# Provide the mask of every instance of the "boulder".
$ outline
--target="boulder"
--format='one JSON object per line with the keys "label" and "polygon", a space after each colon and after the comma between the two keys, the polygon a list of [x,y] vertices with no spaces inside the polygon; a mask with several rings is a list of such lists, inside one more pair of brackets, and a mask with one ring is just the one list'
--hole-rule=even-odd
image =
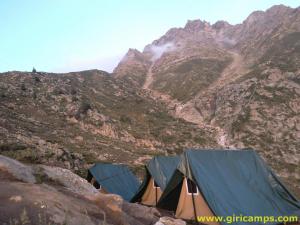
{"label": "boulder", "polygon": [[157,209],[153,207],[149,207],[141,205],[142,204],[124,202],[123,206],[123,210],[128,214],[137,219],[144,222],[144,224],[153,224],[158,220],[161,215],[161,214]]}
{"label": "boulder", "polygon": [[72,192],[83,195],[88,195],[98,193],[97,189],[96,189],[84,179],[68,170],[63,168],[57,167],[52,167],[43,165],[39,165],[35,167],[37,168],[41,168],[40,173],[44,173],[45,174],[51,179],[61,184],[65,187],[72,191]]}
{"label": "boulder", "polygon": [[103,224],[108,225],[112,224],[117,225],[134,225],[155,224],[161,216],[157,209],[136,204],[125,202],[120,196],[112,194],[104,194],[99,192],[84,179],[66,169],[41,165],[25,165],[15,160],[0,155],[0,197],[1,201],[0,208],[0,221],[7,223],[12,221],[16,224],[56,224],[79,225],[83,224],[88,225],[96,225]]}

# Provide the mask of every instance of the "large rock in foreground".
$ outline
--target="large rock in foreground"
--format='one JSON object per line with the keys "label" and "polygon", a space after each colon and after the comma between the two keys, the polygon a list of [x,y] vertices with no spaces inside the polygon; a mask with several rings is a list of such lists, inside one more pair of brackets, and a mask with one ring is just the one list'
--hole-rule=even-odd
{"label": "large rock in foreground", "polygon": [[87,225],[111,224],[132,225],[155,224],[162,215],[156,209],[136,204],[127,203],[119,195],[107,194],[107,195],[99,193],[90,185],[85,180],[69,171],[61,168],[38,165],[32,166],[23,164],[10,158],[0,156],[0,224],[50,224]]}

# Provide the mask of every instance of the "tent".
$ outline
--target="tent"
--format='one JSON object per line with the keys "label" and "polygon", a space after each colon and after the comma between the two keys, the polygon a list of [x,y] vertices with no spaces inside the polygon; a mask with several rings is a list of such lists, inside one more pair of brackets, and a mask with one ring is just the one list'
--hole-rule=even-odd
{"label": "tent", "polygon": [[133,198],[131,202],[139,202],[145,205],[151,206],[155,206],[159,199],[169,180],[176,169],[180,159],[178,156],[156,156],[152,158],[146,166],[146,175],[144,180],[142,184],[136,194]]}
{"label": "tent", "polygon": [[[224,217],[237,215],[250,216],[300,216],[300,203],[287,189],[254,150],[249,149],[247,150],[189,150],[185,151],[177,168],[171,178],[158,203],[158,207],[174,211],[176,217],[186,219],[195,219],[199,216],[219,216]],[[241,225],[250,223],[240,221],[232,224],[237,224]],[[207,222],[207,224],[228,224],[220,222]],[[252,223],[250,224],[262,224],[260,223]],[[276,223],[267,223],[270,224],[278,224]]]}
{"label": "tent", "polygon": [[138,189],[140,185],[139,181],[137,179],[129,169],[125,165],[121,165],[104,163],[97,163],[89,169],[88,172],[87,180],[103,193],[110,193],[120,195],[125,201],[130,201]]}

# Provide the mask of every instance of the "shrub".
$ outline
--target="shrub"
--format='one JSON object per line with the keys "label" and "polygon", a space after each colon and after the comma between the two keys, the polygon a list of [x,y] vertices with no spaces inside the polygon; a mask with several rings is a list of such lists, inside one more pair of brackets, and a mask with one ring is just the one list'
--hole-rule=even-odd
{"label": "shrub", "polygon": [[91,104],[87,101],[83,101],[81,104],[80,108],[79,109],[80,113],[82,114],[86,114],[88,110],[92,109]]}
{"label": "shrub", "polygon": [[21,144],[15,143],[7,143],[5,144],[0,144],[0,151],[10,151],[23,150],[27,148],[27,146]]}
{"label": "shrub", "polygon": [[24,83],[21,84],[21,89],[22,91],[26,91],[26,87]]}
{"label": "shrub", "polygon": [[83,100],[81,103],[81,104],[75,116],[76,119],[79,119],[81,115],[85,115],[87,112],[87,111],[92,109],[90,102],[87,100]]}
{"label": "shrub", "polygon": [[131,124],[132,122],[131,118],[125,115],[121,115],[120,118],[120,120],[121,122]]}
{"label": "shrub", "polygon": [[36,76],[32,79],[34,79],[35,83],[37,83],[41,82],[40,78]]}

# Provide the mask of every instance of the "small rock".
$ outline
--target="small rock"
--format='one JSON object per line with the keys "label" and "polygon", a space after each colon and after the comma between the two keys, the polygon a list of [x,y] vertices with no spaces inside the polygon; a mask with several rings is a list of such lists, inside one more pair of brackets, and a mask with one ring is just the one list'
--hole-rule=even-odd
{"label": "small rock", "polygon": [[78,141],[82,142],[83,141],[83,137],[81,136],[77,136],[74,138]]}
{"label": "small rock", "polygon": [[22,196],[13,196],[9,198],[10,201],[19,202],[23,201],[22,200]]}
{"label": "small rock", "polygon": [[182,221],[184,220],[179,219],[175,219],[168,217],[161,217],[158,222],[155,223],[155,225],[186,225],[186,222]]}

